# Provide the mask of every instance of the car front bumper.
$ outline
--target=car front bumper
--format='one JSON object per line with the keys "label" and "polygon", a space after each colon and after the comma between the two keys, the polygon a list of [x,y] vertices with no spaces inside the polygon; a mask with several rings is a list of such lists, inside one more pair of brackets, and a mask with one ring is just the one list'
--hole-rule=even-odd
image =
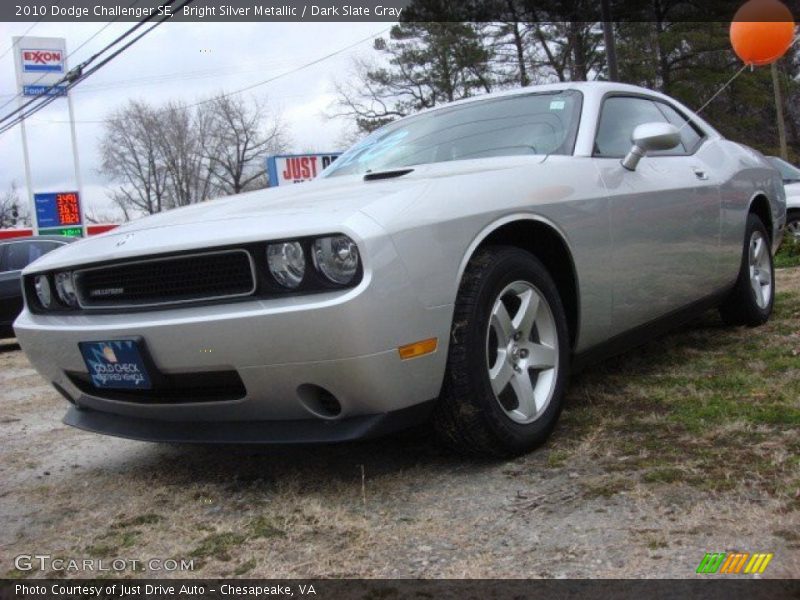
{"label": "car front bumper", "polygon": [[[424,307],[418,299],[390,242],[377,252],[381,263],[365,265],[364,278],[355,289],[315,295],[177,308],[125,314],[39,315],[25,309],[15,323],[17,338],[35,368],[74,403],[64,422],[89,430],[139,439],[202,442],[234,442],[239,430],[240,441],[278,442],[350,439],[383,431],[386,421],[403,422],[425,411],[404,411],[438,396],[444,373],[452,306]],[[78,387],[68,373],[87,374],[78,342],[141,338],[155,366],[161,374],[184,377],[211,372],[236,371],[244,386],[244,397],[210,401],[119,400],[107,392]],[[336,416],[319,412],[301,392],[302,387],[322,388],[335,397],[342,409]],[[397,347],[432,337],[439,338],[437,351],[411,360],[401,360]]]}

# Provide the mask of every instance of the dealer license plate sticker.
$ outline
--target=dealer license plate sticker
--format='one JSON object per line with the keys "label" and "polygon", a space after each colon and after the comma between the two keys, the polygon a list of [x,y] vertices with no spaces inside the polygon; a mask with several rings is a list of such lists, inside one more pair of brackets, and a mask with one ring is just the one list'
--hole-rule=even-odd
{"label": "dealer license plate sticker", "polygon": [[138,344],[135,340],[113,340],[107,341],[79,342],[79,347],[92,380],[93,385],[98,388],[127,389],[151,389],[152,384]]}

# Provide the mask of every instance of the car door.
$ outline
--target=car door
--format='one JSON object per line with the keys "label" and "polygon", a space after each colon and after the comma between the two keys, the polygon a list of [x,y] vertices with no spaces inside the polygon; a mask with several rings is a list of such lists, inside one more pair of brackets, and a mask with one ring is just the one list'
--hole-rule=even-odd
{"label": "car door", "polygon": [[[721,201],[719,183],[703,149],[704,135],[700,128],[690,122],[674,107],[660,100],[644,96],[615,96],[604,98],[596,133],[594,154],[609,196],[609,223],[612,247],[612,329],[617,333],[648,322],[711,294],[715,287],[720,238]],[[671,150],[648,154],[632,172],[623,168],[619,160],[630,150],[633,131],[638,125],[650,122],[671,122],[680,128],[682,144]]]}
{"label": "car door", "polygon": [[20,284],[20,270],[10,263],[11,247],[25,246],[27,242],[8,242],[0,245],[0,337],[11,335],[10,325],[22,309],[22,298]]}

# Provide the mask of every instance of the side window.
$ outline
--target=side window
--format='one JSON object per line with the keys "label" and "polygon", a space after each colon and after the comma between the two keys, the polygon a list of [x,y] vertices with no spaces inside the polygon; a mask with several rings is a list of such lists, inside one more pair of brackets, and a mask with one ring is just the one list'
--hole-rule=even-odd
{"label": "side window", "polygon": [[0,273],[10,270],[6,268],[6,263],[5,259],[6,251],[8,244],[0,244]]}
{"label": "side window", "polygon": [[29,244],[28,263],[29,264],[40,257],[60,247],[60,244],[53,242],[40,241],[38,242],[33,242]]}
{"label": "side window", "polygon": [[679,128],[683,147],[686,153],[692,153],[702,140],[703,136],[698,130],[696,126],[691,122],[687,125],[687,119],[670,105],[660,102],[656,102],[658,107],[668,120],[672,124]]}
{"label": "side window", "polygon": [[10,271],[22,270],[30,263],[47,253],[59,247],[60,243],[41,241],[36,242],[32,241],[7,244],[4,269]]}
{"label": "side window", "polygon": [[[665,110],[661,110],[661,105],[666,109],[670,107],[646,98],[640,98],[621,96],[614,96],[604,101],[594,145],[594,155],[610,158],[621,158],[626,155],[631,148],[631,139],[633,135],[633,130],[645,123],[665,123],[669,122],[679,127],[686,121],[675,111],[675,116],[680,119],[680,123],[673,123],[668,118]],[[689,127],[685,127],[681,134],[682,143],[674,149],[651,153],[655,156],[673,156],[686,154],[686,146],[683,137],[684,131],[688,140],[693,134],[697,137],[698,133]]]}
{"label": "side window", "polygon": [[630,149],[633,131],[639,125],[651,122],[667,122],[667,120],[651,100],[635,97],[610,97],[603,102],[599,124],[595,142],[595,156],[620,158],[625,156]]}

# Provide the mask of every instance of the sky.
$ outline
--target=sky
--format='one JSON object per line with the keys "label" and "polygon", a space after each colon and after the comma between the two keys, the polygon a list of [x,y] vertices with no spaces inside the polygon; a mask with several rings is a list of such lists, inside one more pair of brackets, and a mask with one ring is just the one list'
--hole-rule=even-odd
{"label": "sky", "polygon": [[[319,63],[287,75],[243,94],[266,100],[271,109],[283,116],[294,151],[333,151],[349,126],[345,119],[326,119],[324,113],[334,101],[333,81],[348,78],[354,57],[373,54],[372,39],[388,29],[392,23],[164,23],[73,90],[73,95],[84,206],[99,216],[117,216],[106,194],[110,184],[97,172],[100,163],[99,146],[103,117],[133,98],[158,105],[172,99],[191,103],[222,91],[230,92],[292,70],[359,42],[363,42]],[[66,99],[59,99],[26,121],[34,191],[39,192],[70,191],[76,188]],[[16,108],[14,56],[9,50],[13,36],[21,36],[34,24],[27,36],[66,37],[69,67],[81,62],[134,24],[114,22],[82,48],[68,55],[107,24],[103,23],[42,23],[0,23],[0,106],[12,101],[0,110],[2,115]],[[15,181],[22,198],[27,199],[20,127],[0,135],[0,194]]]}

